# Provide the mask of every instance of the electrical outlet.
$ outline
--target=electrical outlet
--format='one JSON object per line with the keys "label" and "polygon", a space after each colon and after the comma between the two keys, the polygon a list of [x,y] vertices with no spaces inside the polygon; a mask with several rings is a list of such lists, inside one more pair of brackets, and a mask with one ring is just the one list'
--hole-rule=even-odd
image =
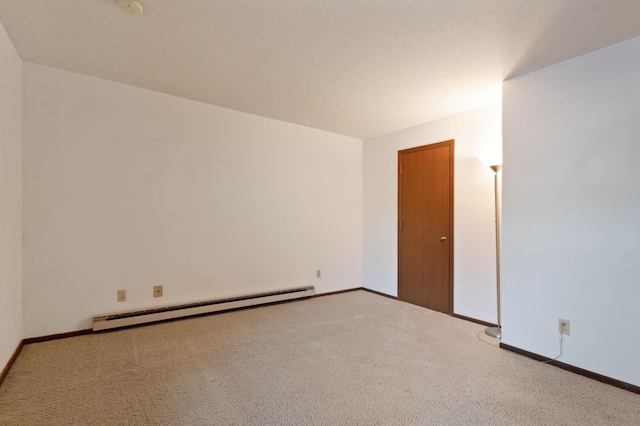
{"label": "electrical outlet", "polygon": [[154,297],[162,297],[163,295],[163,285],[153,286],[153,293]]}
{"label": "electrical outlet", "polygon": [[117,301],[120,302],[125,302],[126,300],[126,289],[122,289],[124,290],[118,290],[117,293]]}
{"label": "electrical outlet", "polygon": [[558,330],[560,334],[569,335],[570,335],[570,320],[560,319],[558,321]]}
{"label": "electrical outlet", "polygon": [[321,271],[319,268],[316,272],[316,278],[321,278]]}

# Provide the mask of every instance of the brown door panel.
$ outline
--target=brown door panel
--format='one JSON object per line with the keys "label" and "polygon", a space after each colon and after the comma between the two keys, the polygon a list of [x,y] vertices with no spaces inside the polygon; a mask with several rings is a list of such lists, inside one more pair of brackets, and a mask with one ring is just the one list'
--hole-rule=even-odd
{"label": "brown door panel", "polygon": [[453,237],[452,233],[453,159],[453,140],[441,143],[429,145],[399,152],[399,226],[398,293],[399,299],[445,313],[452,313],[452,251]]}

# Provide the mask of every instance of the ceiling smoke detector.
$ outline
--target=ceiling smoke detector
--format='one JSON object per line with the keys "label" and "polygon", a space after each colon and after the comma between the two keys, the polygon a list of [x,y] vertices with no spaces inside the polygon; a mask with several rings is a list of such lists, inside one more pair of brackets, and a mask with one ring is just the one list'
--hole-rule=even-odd
{"label": "ceiling smoke detector", "polygon": [[144,11],[144,8],[141,2],[137,0],[117,0],[119,7],[126,12],[133,15],[143,15]]}

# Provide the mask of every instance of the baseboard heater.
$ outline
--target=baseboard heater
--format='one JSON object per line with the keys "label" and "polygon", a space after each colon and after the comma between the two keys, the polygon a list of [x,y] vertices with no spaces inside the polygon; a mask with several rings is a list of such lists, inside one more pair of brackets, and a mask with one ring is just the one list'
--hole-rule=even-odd
{"label": "baseboard heater", "polygon": [[93,330],[97,331],[165,320],[210,313],[239,308],[283,301],[308,297],[316,294],[313,285],[270,292],[253,294],[234,297],[189,303],[109,314],[98,315],[93,317]]}

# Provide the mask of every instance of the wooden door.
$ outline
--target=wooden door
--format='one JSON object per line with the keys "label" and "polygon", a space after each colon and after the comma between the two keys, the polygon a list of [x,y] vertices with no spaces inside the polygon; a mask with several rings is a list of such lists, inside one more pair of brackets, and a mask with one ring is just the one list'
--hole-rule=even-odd
{"label": "wooden door", "polygon": [[453,158],[454,140],[398,151],[399,166],[398,248],[398,296],[400,300],[449,314],[453,313]]}

